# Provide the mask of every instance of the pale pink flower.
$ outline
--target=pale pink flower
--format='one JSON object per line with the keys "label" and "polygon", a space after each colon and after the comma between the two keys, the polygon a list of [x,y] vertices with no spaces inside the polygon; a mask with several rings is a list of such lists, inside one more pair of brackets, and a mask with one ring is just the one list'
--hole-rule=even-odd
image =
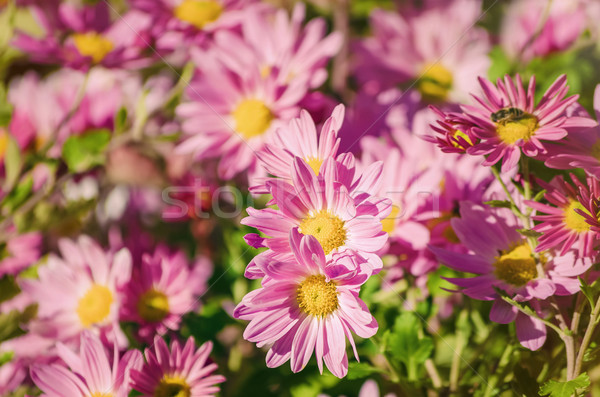
{"label": "pale pink flower", "polygon": [[264,262],[262,268],[266,276],[262,282],[262,287],[247,294],[234,311],[234,317],[251,321],[244,333],[244,339],[257,343],[258,347],[271,346],[266,358],[268,368],[277,367],[289,360],[293,372],[299,372],[306,366],[314,350],[319,370],[323,371],[323,362],[334,375],[341,378],[348,373],[348,361],[346,351],[346,337],[350,342],[358,359],[351,331],[364,338],[372,337],[377,332],[377,322],[358,295],[360,287],[368,278],[370,274],[365,263],[357,263],[352,256],[334,254],[333,261],[327,261],[320,243],[311,235],[304,236],[294,229],[289,234],[292,257],[284,262],[273,260]]}

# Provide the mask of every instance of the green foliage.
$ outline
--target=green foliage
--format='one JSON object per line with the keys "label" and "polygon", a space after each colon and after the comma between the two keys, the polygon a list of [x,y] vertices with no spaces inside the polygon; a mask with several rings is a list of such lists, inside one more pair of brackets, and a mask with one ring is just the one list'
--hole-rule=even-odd
{"label": "green foliage", "polygon": [[422,336],[422,326],[420,321],[415,314],[408,312],[403,312],[396,320],[392,330],[385,331],[384,338],[384,344],[392,358],[404,364],[407,371],[409,381],[415,381],[418,377],[418,369],[432,354],[434,346],[433,341],[430,337]]}
{"label": "green foliage", "polygon": [[88,132],[83,135],[69,137],[64,144],[62,152],[62,156],[70,171],[77,173],[86,171],[96,166],[103,164],[105,159],[104,151],[110,140],[110,132],[106,130],[98,130]]}
{"label": "green foliage", "polygon": [[116,114],[114,120],[114,130],[116,134],[120,133],[124,131],[126,127],[128,119],[128,113],[126,108],[125,107],[121,107]]}
{"label": "green foliage", "polygon": [[7,275],[0,279],[0,303],[11,299],[19,293],[20,289],[16,283],[14,277]]}
{"label": "green foliage", "polygon": [[552,380],[548,381],[540,387],[539,394],[540,396],[561,397],[571,397],[574,393],[580,389],[586,389],[590,384],[590,378],[586,373],[582,373],[576,378],[572,380],[564,382],[560,382]]}
{"label": "green foliage", "polygon": [[13,109],[12,105],[8,102],[6,97],[7,93],[5,88],[3,84],[0,84],[0,127],[5,127],[9,125],[12,117],[12,113]]}
{"label": "green foliage", "polygon": [[491,60],[491,65],[488,71],[488,76],[490,80],[494,81],[499,78],[501,78],[506,74],[511,74],[512,67],[512,63],[502,48],[498,45],[491,50],[489,55]]}
{"label": "green foliage", "polygon": [[347,376],[349,380],[355,379],[359,379],[367,377],[374,374],[384,372],[379,368],[374,367],[368,363],[360,362],[349,362],[348,374]]}
{"label": "green foliage", "polygon": [[7,139],[6,150],[4,156],[5,178],[3,189],[7,190],[11,190],[14,185],[16,184],[23,166],[23,160],[21,155],[19,146],[15,139],[12,135],[7,135]]}

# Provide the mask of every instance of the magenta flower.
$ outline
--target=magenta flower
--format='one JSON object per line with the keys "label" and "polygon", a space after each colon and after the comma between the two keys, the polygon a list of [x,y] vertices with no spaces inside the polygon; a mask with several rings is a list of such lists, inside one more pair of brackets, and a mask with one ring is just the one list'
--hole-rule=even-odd
{"label": "magenta flower", "polygon": [[183,314],[197,310],[199,303],[197,298],[205,289],[205,275],[194,272],[190,267],[184,253],[180,251],[171,252],[163,245],[157,247],[153,255],[143,254],[141,265],[133,270],[132,278],[127,286],[121,311],[121,319],[135,322],[140,326],[139,333],[142,340],[151,341],[155,334],[164,335],[168,329],[178,331]]}
{"label": "magenta flower", "polygon": [[261,7],[254,6],[246,8],[243,19],[241,36],[230,30],[222,30],[215,34],[215,49],[232,70],[238,64],[258,65],[263,77],[274,76],[277,83],[282,86],[288,85],[295,79],[307,81],[310,88],[319,88],[329,76],[325,67],[330,58],[338,52],[342,45],[342,35],[338,31],[326,36],[327,28],[325,19],[313,18],[303,27],[302,25],[305,19],[305,5],[297,2],[290,16],[285,9],[274,10],[267,12]]}
{"label": "magenta flower", "polygon": [[[568,250],[572,248],[576,249],[580,256],[591,256],[595,249],[595,244],[600,235],[592,230],[592,226],[585,218],[592,215],[586,207],[589,203],[580,201],[582,194],[590,195],[590,188],[579,181],[572,173],[570,177],[573,184],[566,182],[563,176],[558,176],[549,184],[540,181],[541,186],[548,191],[544,196],[550,205],[532,201],[525,202],[526,204],[538,211],[548,215],[537,215],[532,218],[539,223],[532,229],[543,234],[538,238],[539,244],[536,248],[536,253],[553,248],[560,250],[560,255],[565,255]],[[595,179],[588,177],[587,182],[588,186],[599,185]]]}
{"label": "magenta flower", "polygon": [[310,235],[304,236],[294,228],[289,235],[292,256],[284,262],[274,260],[265,262],[262,267],[266,276],[262,282],[262,288],[251,292],[245,296],[233,313],[236,318],[251,321],[244,333],[244,338],[260,346],[271,345],[266,357],[267,367],[277,367],[289,360],[293,372],[299,372],[306,366],[314,350],[319,370],[322,374],[323,362],[336,377],[344,377],[349,369],[345,341],[348,337],[358,360],[351,331],[364,339],[375,335],[378,326],[376,321],[358,295],[360,287],[368,278],[370,273],[364,263],[356,263],[352,256],[334,254],[334,259],[328,262],[318,239]]}
{"label": "magenta flower", "polygon": [[[353,180],[354,168],[347,168],[331,159],[327,159],[318,177],[313,170],[303,159],[295,157],[292,175],[293,185],[281,180],[271,180],[266,183],[273,196],[272,204],[277,205],[278,209],[269,208],[261,210],[247,208],[249,216],[242,220],[242,224],[256,228],[270,237],[251,242],[252,246],[265,246],[271,249],[256,256],[246,269],[246,276],[253,278],[262,276],[256,263],[275,256],[279,259],[290,253],[289,236],[290,230],[297,228],[300,233],[314,236],[322,247],[326,256],[330,259],[332,253],[349,251],[347,252],[367,259],[372,270],[378,271],[383,266],[380,257],[375,253],[385,245],[388,234],[382,230],[381,220],[390,213],[390,201],[372,196],[369,192],[379,179],[379,174],[365,174],[349,187],[348,183]],[[351,196],[351,192],[356,192],[356,197]]]}
{"label": "magenta flower", "polygon": [[360,83],[376,82],[379,86],[378,91],[403,83],[415,82],[415,87],[421,94],[422,98],[431,101],[461,101],[466,99],[468,95],[475,87],[473,76],[485,75],[490,64],[488,53],[490,48],[489,39],[484,29],[474,26],[481,14],[481,1],[465,0],[448,2],[434,2],[418,10],[410,6],[395,12],[375,10],[371,13],[370,22],[373,36],[356,43],[358,64],[355,71],[356,76]]}
{"label": "magenta flower", "polygon": [[112,356],[108,355],[100,339],[89,331],[84,331],[81,335],[79,354],[71,351],[66,345],[58,344],[58,355],[67,366],[58,363],[45,365],[33,365],[30,370],[33,381],[42,391],[46,397],[78,397],[101,396],[127,397],[131,390],[131,371],[140,368],[143,362],[142,354],[137,350],[130,350],[119,359],[118,351],[115,345]]}
{"label": "magenta flower", "polygon": [[113,23],[110,18],[110,8],[106,2],[100,2],[94,5],[78,6],[67,3],[62,3],[56,7],[49,7],[31,6],[32,11],[45,31],[45,37],[38,39],[22,33],[14,40],[14,45],[31,56],[34,61],[42,63],[59,63],[77,69],[87,69],[93,65],[101,65],[107,67],[134,67],[145,66],[149,61],[142,59],[142,52],[148,45],[148,31],[151,21],[149,16],[137,11],[130,11]]}
{"label": "magenta flower", "polygon": [[[596,127],[585,130],[576,132],[568,135],[565,140],[549,147],[549,153],[544,165],[553,168],[564,169],[583,168],[586,173],[600,180],[600,127]],[[594,107],[596,120],[600,120],[600,85],[596,87],[594,97]]]}
{"label": "magenta flower", "polygon": [[567,136],[567,128],[587,128],[596,124],[591,118],[567,116],[567,109],[578,100],[578,95],[565,98],[568,91],[565,75],[560,76],[545,93],[538,104],[534,105],[535,87],[535,76],[530,81],[526,93],[522,86],[521,78],[518,74],[515,81],[507,75],[504,80],[498,79],[496,87],[486,79],[478,78],[485,97],[474,96],[477,104],[463,106],[463,116],[458,118],[460,125],[472,125],[469,134],[480,140],[467,150],[467,153],[477,155],[489,155],[483,165],[494,165],[502,158],[502,171],[507,172],[517,166],[522,152],[529,157],[538,158],[548,153],[542,141],[557,141]]}
{"label": "magenta flower", "polygon": [[227,180],[242,172],[247,172],[250,181],[259,176],[264,176],[264,171],[259,168],[256,155],[278,127],[282,127],[300,112],[298,104],[307,93],[308,86],[306,80],[294,79],[288,86],[279,86],[273,77],[262,78],[258,64],[241,64],[235,69],[231,69],[207,52],[198,56],[198,64],[202,65],[186,92],[188,100],[179,105],[175,111],[181,120],[184,138],[177,148],[178,153],[192,153],[199,159],[217,158],[219,162],[218,173],[221,178]]}
{"label": "magenta flower", "polygon": [[63,239],[59,241],[59,248],[63,258],[51,254],[46,263],[38,268],[39,279],[21,279],[21,287],[38,305],[37,318],[30,324],[30,331],[55,338],[57,340],[67,342],[78,338],[82,331],[89,329],[119,345],[124,345],[126,341],[118,325],[118,313],[121,300],[121,289],[130,278],[131,272],[131,257],[128,249],[123,249],[114,254],[105,252],[97,243],[87,236],[80,236],[77,241]]}
{"label": "magenta flower", "polygon": [[550,3],[543,0],[523,0],[525,1],[512,2],[506,11],[500,33],[500,41],[502,46],[511,58],[529,62],[533,57],[546,56],[552,53],[567,50],[585,30],[586,24],[586,0],[557,0]]}
{"label": "magenta flower", "polygon": [[499,288],[519,302],[530,302],[537,311],[537,300],[543,300],[553,295],[570,295],[579,291],[579,281],[576,276],[583,274],[591,265],[593,261],[587,259],[577,261],[572,252],[565,257],[552,258],[548,261],[537,258],[525,238],[516,230],[522,228],[509,210],[495,212],[488,208],[464,201],[460,207],[460,218],[455,218],[451,221],[453,229],[462,243],[471,251],[468,255],[434,247],[429,247],[442,263],[458,271],[472,273],[478,276],[470,278],[450,278],[449,281],[461,288],[461,292],[474,299],[495,301],[490,313],[490,320],[500,323],[510,323],[516,319],[517,335],[522,345],[532,350],[536,350],[543,345],[546,337],[545,326],[538,319],[518,313],[516,308],[502,300],[494,288]]}
{"label": "magenta flower", "polygon": [[29,232],[10,238],[6,244],[0,247],[0,278],[7,274],[12,275],[16,275],[21,271],[34,264],[40,257],[41,251],[42,237],[39,232]]}
{"label": "magenta flower", "polygon": [[[292,173],[295,157],[301,158],[309,165],[316,175],[320,173],[324,161],[329,158],[336,158],[339,144],[338,132],[344,119],[344,105],[338,105],[334,110],[331,116],[325,122],[322,127],[319,136],[314,122],[307,111],[302,110],[299,117],[291,120],[287,126],[278,129],[270,142],[266,143],[264,147],[258,154],[260,163],[270,175],[292,183]],[[266,178],[257,185],[251,186],[250,190],[254,193],[269,193],[265,183],[272,178]]]}
{"label": "magenta flower", "polygon": [[171,342],[170,349],[162,338],[157,335],[154,340],[153,348],[145,350],[146,363],[140,368],[132,370],[133,388],[147,397],[160,396],[186,396],[197,397],[212,396],[220,390],[217,384],[225,381],[225,377],[221,375],[211,375],[217,368],[217,364],[213,363],[208,364],[209,356],[212,349],[212,342],[206,342],[196,350],[194,338],[190,337],[184,346],[180,345],[178,341]]}
{"label": "magenta flower", "polygon": [[435,136],[425,135],[423,138],[437,145],[444,153],[466,153],[467,149],[473,146],[474,142],[478,142],[478,139],[474,137],[470,130],[471,124],[463,125],[460,123],[463,122],[460,113],[450,112],[445,112],[433,106],[430,106],[437,116],[436,124],[432,124],[430,127],[436,134]]}

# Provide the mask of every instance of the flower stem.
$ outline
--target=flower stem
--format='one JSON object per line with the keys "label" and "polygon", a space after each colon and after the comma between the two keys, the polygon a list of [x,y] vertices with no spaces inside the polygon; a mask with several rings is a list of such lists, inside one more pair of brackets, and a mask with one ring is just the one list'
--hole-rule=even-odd
{"label": "flower stem", "polygon": [[599,297],[593,310],[590,314],[590,320],[587,327],[575,361],[574,369],[572,373],[572,379],[576,378],[580,374],[583,363],[584,356],[587,349],[588,348],[599,321],[600,321],[600,297]]}

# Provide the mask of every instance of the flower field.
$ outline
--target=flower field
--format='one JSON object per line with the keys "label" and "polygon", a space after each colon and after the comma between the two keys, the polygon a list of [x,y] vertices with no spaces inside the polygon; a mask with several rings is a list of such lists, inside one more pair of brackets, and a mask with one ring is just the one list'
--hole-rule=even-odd
{"label": "flower field", "polygon": [[0,397],[200,397],[204,396],[363,397],[531,397],[600,397],[600,0],[0,0]]}

